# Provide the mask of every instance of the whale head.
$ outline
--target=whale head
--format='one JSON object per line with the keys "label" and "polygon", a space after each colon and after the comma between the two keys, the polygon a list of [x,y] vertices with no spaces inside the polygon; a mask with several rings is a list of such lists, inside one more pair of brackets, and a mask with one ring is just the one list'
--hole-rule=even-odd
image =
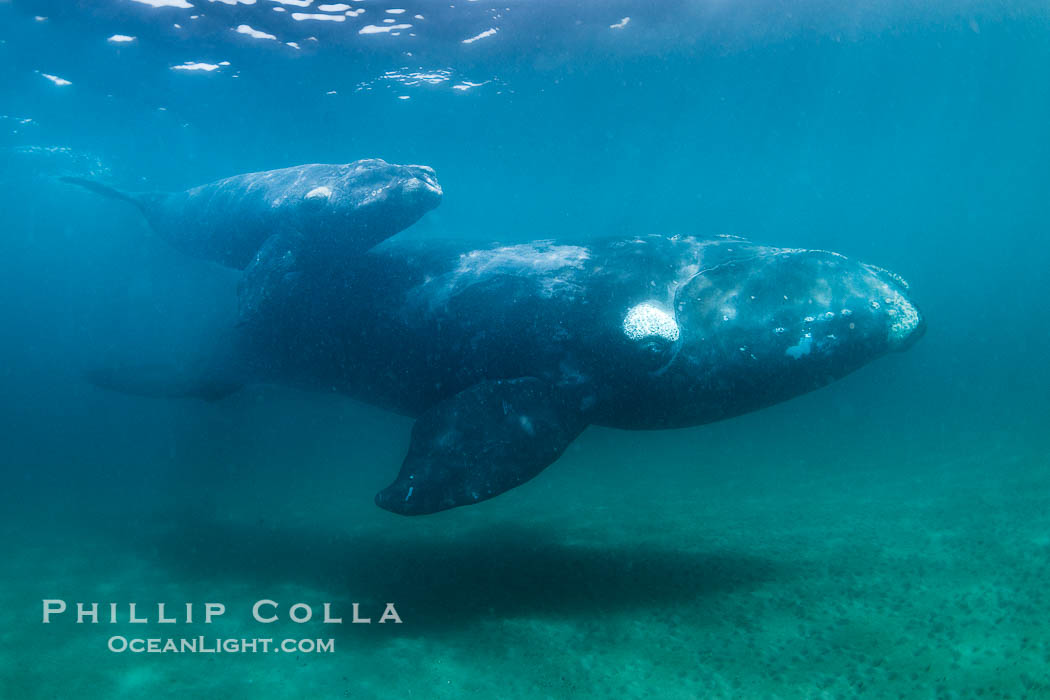
{"label": "whale head", "polygon": [[636,304],[625,312],[622,331],[644,355],[655,357],[645,379],[632,383],[635,399],[634,424],[645,422],[648,427],[674,427],[704,423],[752,411],[816,389],[888,353],[909,348],[925,333],[925,320],[900,276],[832,252],[739,246],[746,253],[699,270],[675,288],[673,306]]}
{"label": "whale head", "polygon": [[350,163],[341,169],[339,187],[347,201],[360,210],[375,211],[376,215],[393,216],[397,218],[419,217],[439,204],[442,196],[442,190],[436,178],[435,171],[428,166],[392,164],[380,159],[367,159]]}
{"label": "whale head", "polygon": [[349,235],[356,245],[373,245],[407,228],[441,203],[442,193],[433,169],[427,166],[390,164],[380,159],[368,159],[338,166],[330,166],[323,181],[312,181],[303,196],[304,206],[311,212],[323,212],[323,216],[314,216],[313,219],[321,224],[335,241]]}

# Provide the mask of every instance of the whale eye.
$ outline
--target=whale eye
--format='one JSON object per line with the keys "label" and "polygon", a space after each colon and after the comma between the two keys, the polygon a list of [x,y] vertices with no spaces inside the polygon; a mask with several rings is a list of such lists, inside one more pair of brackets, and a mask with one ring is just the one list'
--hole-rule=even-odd
{"label": "whale eye", "polygon": [[664,357],[671,346],[671,342],[659,337],[653,336],[645,339],[638,345],[645,356],[650,358],[659,359]]}

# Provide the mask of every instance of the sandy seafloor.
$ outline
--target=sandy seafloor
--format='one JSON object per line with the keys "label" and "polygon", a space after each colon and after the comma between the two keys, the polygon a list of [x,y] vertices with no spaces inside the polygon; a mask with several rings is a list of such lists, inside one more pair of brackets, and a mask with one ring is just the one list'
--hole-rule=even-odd
{"label": "sandy seafloor", "polygon": [[[736,420],[692,430],[643,434],[591,428],[553,468],[522,488],[479,506],[414,520],[392,516],[369,502],[397,465],[410,422],[347,401],[261,388],[205,409],[131,399],[109,409],[113,434],[102,432],[86,463],[104,459],[103,446],[118,455],[109,469],[94,468],[79,484],[40,471],[14,490],[2,520],[5,627],[0,632],[0,696],[7,698],[377,698],[538,697],[769,698],[1037,698],[1050,696],[1050,641],[1046,632],[1050,570],[1050,464],[1045,443],[1018,432],[940,435],[907,411],[892,414],[900,397],[892,383],[861,406],[851,402],[860,379],[849,379],[804,398]],[[40,624],[42,597],[104,602],[225,602],[229,611],[213,625],[74,625],[68,615],[49,625]],[[109,635],[165,636],[334,638],[334,654],[113,654],[105,648]],[[262,598],[319,605],[331,602],[345,624],[256,624],[249,615],[252,602]],[[122,449],[143,436],[137,430],[166,410],[173,426],[169,444],[148,477]],[[347,625],[352,601],[371,612],[395,601],[403,624]],[[890,378],[897,360],[890,358],[867,379]],[[213,430],[225,433],[225,441],[206,442]]]}

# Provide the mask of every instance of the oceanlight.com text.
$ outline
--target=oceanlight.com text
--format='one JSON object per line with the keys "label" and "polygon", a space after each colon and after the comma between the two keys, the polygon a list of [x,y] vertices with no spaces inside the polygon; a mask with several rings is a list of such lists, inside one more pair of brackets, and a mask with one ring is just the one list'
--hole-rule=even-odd
{"label": "oceanlight.com text", "polygon": [[211,654],[232,653],[289,653],[300,654],[323,653],[334,653],[334,639],[298,639],[290,638],[278,640],[271,638],[222,638],[206,636],[178,638],[129,638],[118,634],[109,638],[107,646],[110,651],[116,653],[202,653]]}

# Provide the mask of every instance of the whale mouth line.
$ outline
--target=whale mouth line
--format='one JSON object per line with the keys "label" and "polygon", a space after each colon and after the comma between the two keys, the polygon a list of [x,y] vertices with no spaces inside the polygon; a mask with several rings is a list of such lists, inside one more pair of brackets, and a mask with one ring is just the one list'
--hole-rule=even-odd
{"label": "whale mouth line", "polygon": [[437,195],[444,195],[441,187],[435,178],[429,175],[425,175],[419,179],[427,190]]}
{"label": "whale mouth line", "polygon": [[443,191],[437,180],[435,170],[429,166],[419,165],[410,165],[405,166],[411,174],[412,179],[409,185],[409,189],[418,189],[422,188],[438,196],[443,196]]}
{"label": "whale mouth line", "polygon": [[439,198],[443,196],[443,191],[439,184],[433,178],[425,177],[415,177],[404,184],[404,191],[411,193],[429,193]]}

